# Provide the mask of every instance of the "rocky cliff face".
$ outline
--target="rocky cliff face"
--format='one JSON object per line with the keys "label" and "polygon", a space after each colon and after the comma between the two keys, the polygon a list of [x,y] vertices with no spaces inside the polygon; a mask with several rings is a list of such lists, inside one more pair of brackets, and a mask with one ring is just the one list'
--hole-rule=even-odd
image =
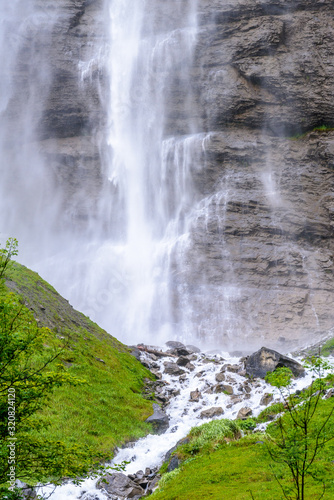
{"label": "rocky cliff face", "polygon": [[30,160],[25,160],[32,177],[34,168],[29,164],[37,161],[31,157],[41,154],[51,183],[61,187],[64,219],[86,219],[88,210],[94,210],[94,201],[103,183],[101,176],[100,132],[106,121],[106,115],[101,96],[107,92],[106,77],[101,61],[106,54],[96,54],[96,42],[103,39],[106,47],[106,36],[104,24],[105,8],[103,0],[34,0],[28,4],[19,0],[12,8],[12,17],[5,11],[8,32],[3,31],[7,42],[7,54],[2,58],[10,62],[1,66],[2,82],[8,82],[8,101],[0,119],[0,130],[1,152],[5,152],[10,164],[19,170],[24,160],[19,152],[27,143],[34,144],[28,148]]}
{"label": "rocky cliff face", "polygon": [[[278,342],[282,348],[309,341],[333,327],[333,257],[334,199],[333,195],[334,165],[334,133],[330,128],[334,123],[333,103],[334,75],[332,36],[333,26],[331,19],[333,7],[331,2],[297,1],[293,2],[240,0],[232,2],[201,1],[199,9],[200,27],[193,70],[194,116],[200,117],[199,128],[209,134],[193,173],[198,192],[205,200],[192,227],[192,243],[187,255],[179,267],[179,276],[185,273],[190,292],[196,299],[196,315],[204,336],[214,329],[228,342],[237,322],[239,330],[255,341]],[[212,294],[211,311],[201,310],[203,285],[209,285]],[[215,325],[206,322],[209,311],[217,320]],[[329,128],[320,132],[312,129],[326,124]],[[167,127],[172,128],[172,117]],[[198,270],[194,274],[194,261]]]}
{"label": "rocky cliff face", "polygon": [[[175,69],[165,94],[166,104],[165,135],[189,134],[189,123],[205,136],[203,145],[194,156],[192,175],[198,207],[191,224],[190,245],[181,256],[176,249],[173,275],[175,318],[183,307],[180,286],[191,297],[193,321],[198,325],[199,335],[223,339],[225,345],[242,343],[244,337],[258,346],[266,342],[287,350],[297,344],[308,342],[329,331],[334,325],[333,301],[334,201],[333,189],[334,169],[334,91],[334,45],[333,4],[331,0],[229,0],[198,0],[198,34],[189,84],[183,87],[181,70]],[[38,136],[39,146],[56,183],[62,187],[64,208],[75,220],[92,218],[100,191],[105,187],[103,161],[108,152],[106,145],[106,108],[108,89],[107,75],[101,54],[94,56],[97,41],[106,40],[104,18],[107,4],[99,0],[58,0],[56,18],[52,17],[51,38],[26,30],[27,43],[22,45],[17,60],[17,88],[7,112],[6,119],[14,128],[18,110],[27,97],[22,88],[32,67],[25,63],[33,50],[35,69],[40,69],[38,60],[43,60],[44,68],[52,77],[47,87],[40,78],[41,107],[35,109],[33,127]],[[156,30],[176,29],[182,16],[177,0],[159,1],[161,8],[152,9],[152,0],[148,0],[145,30],[154,25]],[[53,2],[39,0],[41,13],[52,15]],[[210,291],[211,299],[203,300],[203,289]],[[324,130],[312,130],[323,125],[328,127]],[[239,331],[239,340],[235,342],[235,331]],[[186,98],[188,103],[186,116],[184,104]]]}

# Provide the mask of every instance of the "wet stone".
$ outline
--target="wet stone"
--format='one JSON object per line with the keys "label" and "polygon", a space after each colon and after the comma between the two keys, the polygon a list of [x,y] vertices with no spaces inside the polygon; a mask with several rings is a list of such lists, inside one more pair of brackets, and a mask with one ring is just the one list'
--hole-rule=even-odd
{"label": "wet stone", "polygon": [[167,429],[169,425],[169,418],[161,409],[158,404],[153,404],[153,408],[154,412],[151,416],[146,419],[146,422],[151,423],[156,434],[160,434],[164,433]]}
{"label": "wet stone", "polygon": [[171,459],[167,469],[167,472],[170,472],[174,470],[179,467],[180,463],[180,461],[176,455],[173,455]]}
{"label": "wet stone", "polygon": [[169,397],[175,397],[179,395],[180,395],[180,389],[174,388],[169,388],[167,389],[166,390],[166,391]]}
{"label": "wet stone", "polygon": [[153,373],[156,377],[156,379],[157,377],[160,381],[162,377],[162,375],[160,371],[155,369],[151,369],[151,373]]}
{"label": "wet stone", "polygon": [[330,399],[328,398],[334,397],[334,389],[332,388],[328,390],[325,396],[325,399]]}
{"label": "wet stone", "polygon": [[161,477],[160,475],[156,475],[152,481],[149,484],[147,489],[147,493],[150,494],[154,491],[153,490],[156,486]]}
{"label": "wet stone", "polygon": [[202,397],[201,393],[197,388],[195,391],[191,391],[190,394],[190,401],[193,402],[199,402],[199,398],[200,400]]}
{"label": "wet stone", "polygon": [[227,370],[225,371],[227,371],[235,373],[239,373],[238,372],[240,368],[240,367],[241,366],[228,364],[223,367]]}
{"label": "wet stone", "polygon": [[273,401],[273,395],[269,393],[264,393],[260,401],[260,405],[262,405],[266,406]]}
{"label": "wet stone", "polygon": [[188,349],[181,347],[183,348],[177,348],[173,350],[173,354],[180,356],[187,356],[191,354],[191,353]]}
{"label": "wet stone", "polygon": [[224,393],[229,395],[233,395],[233,390],[232,386],[225,384],[224,384],[220,383],[222,384],[217,384],[214,389],[214,392],[217,393]]}
{"label": "wet stone", "polygon": [[164,363],[165,367],[164,373],[166,373],[170,375],[175,376],[181,375],[185,373],[176,363],[172,362],[166,362]]}
{"label": "wet stone", "polygon": [[184,356],[181,356],[177,359],[176,364],[179,366],[186,366],[189,362],[190,361],[188,357]]}
{"label": "wet stone", "polygon": [[213,418],[213,417],[222,415],[224,412],[222,408],[220,407],[211,407],[211,408],[204,410],[200,413],[200,418]]}
{"label": "wet stone", "polygon": [[237,415],[237,419],[245,420],[251,416],[252,414],[252,409],[248,407],[245,407],[240,409]]}
{"label": "wet stone", "polygon": [[241,402],[242,402],[243,398],[239,396],[235,395],[233,395],[232,397],[231,395],[231,400],[232,404],[237,404]]}
{"label": "wet stone", "polygon": [[191,345],[187,345],[186,348],[193,353],[200,353],[201,351],[198,347]]}
{"label": "wet stone", "polygon": [[138,495],[144,495],[145,492],[143,488],[142,488],[123,473],[114,473],[112,474],[106,474],[103,478],[98,481],[96,486],[98,489],[102,489],[106,490],[108,494],[114,495],[118,496],[122,498],[132,498]]}
{"label": "wet stone", "polygon": [[225,381],[225,374],[221,372],[220,372],[215,375],[215,379],[217,382],[221,382]]}
{"label": "wet stone", "polygon": [[294,360],[271,349],[263,347],[261,349],[249,356],[245,364],[247,374],[251,377],[258,377],[265,378],[266,374],[273,371],[278,367],[286,367],[290,369],[296,377],[303,377],[305,373],[304,367],[299,363]]}
{"label": "wet stone", "polygon": [[244,384],[244,391],[248,394],[250,394],[252,391],[251,387],[247,384]]}
{"label": "wet stone", "polygon": [[195,370],[195,366],[191,363],[190,362],[184,367],[190,371],[194,371]]}
{"label": "wet stone", "polygon": [[185,348],[185,345],[183,343],[176,341],[168,341],[167,343],[166,341],[166,346],[172,349],[181,348]]}

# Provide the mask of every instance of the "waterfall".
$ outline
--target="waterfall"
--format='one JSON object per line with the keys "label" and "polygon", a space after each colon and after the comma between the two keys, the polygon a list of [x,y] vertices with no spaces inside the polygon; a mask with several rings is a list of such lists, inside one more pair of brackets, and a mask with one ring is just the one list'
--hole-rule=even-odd
{"label": "waterfall", "polygon": [[1,182],[0,191],[0,202],[1,222],[0,231],[2,240],[9,236],[18,237],[23,245],[28,244],[27,252],[37,253],[47,247],[57,220],[57,195],[53,189],[53,179],[45,169],[45,165],[39,153],[39,147],[36,141],[36,130],[41,120],[50,80],[51,67],[46,55],[50,47],[50,34],[57,19],[47,8],[38,12],[32,2],[14,0],[13,2],[2,4],[0,8],[0,38],[1,42],[0,59],[1,74],[0,93],[0,152],[1,156],[0,173]]}
{"label": "waterfall", "polygon": [[[79,88],[87,93],[96,71],[103,72],[104,80],[99,89],[100,106],[106,109],[104,126],[89,132],[99,149],[99,183],[95,191],[89,185],[82,188],[78,179],[75,194],[65,192],[64,177],[85,176],[84,166],[69,165],[74,170],[63,175],[55,163],[50,169],[50,161],[69,147],[69,139],[62,139],[62,130],[41,131],[45,114],[58,69],[51,65],[47,54],[59,23],[69,23],[69,14],[62,6],[52,8],[49,1],[41,8],[37,0],[24,9],[19,0],[9,7],[2,7],[2,36],[6,37],[13,23],[15,27],[10,52],[2,53],[2,66],[10,77],[17,77],[22,58],[28,49],[33,69],[27,75],[28,95],[24,107],[15,111],[15,118],[22,126],[22,130],[14,132],[13,139],[23,144],[21,148],[10,148],[11,169],[2,164],[1,207],[3,215],[1,237],[12,235],[19,239],[21,260],[36,269],[77,307],[122,341],[129,343],[140,341],[162,343],[170,338],[193,339],[195,326],[189,323],[188,289],[183,282],[177,280],[178,262],[189,242],[190,215],[198,203],[191,173],[197,157],[203,153],[205,134],[197,132],[196,116],[191,119],[194,103],[190,73],[196,37],[196,1],[172,2],[168,7],[160,2],[139,0],[134,5],[122,0],[105,0],[104,7],[103,37],[89,42],[91,48],[76,60]],[[4,123],[12,108],[11,99],[16,96],[15,82],[9,82],[3,95]],[[6,158],[8,137],[5,124],[1,128],[1,154]],[[170,96],[176,92],[179,97],[172,110]],[[49,40],[43,37],[49,28]],[[89,105],[93,114],[95,101]]]}
{"label": "waterfall", "polygon": [[[176,246],[187,237],[186,213],[191,206],[193,194],[190,169],[194,146],[202,141],[202,134],[194,134],[196,123],[186,120],[181,134],[175,137],[168,121],[168,96],[176,78],[182,82],[176,89],[181,99],[179,112],[187,116],[192,97],[187,88],[194,44],[196,37],[196,6],[194,2],[184,2],[175,7],[183,17],[177,26],[160,26],[157,19],[161,4],[139,1],[134,5],[120,0],[108,2],[109,22],[108,36],[109,46],[105,62],[108,71],[109,87],[108,115],[106,141],[109,155],[103,166],[108,184],[98,202],[99,221],[93,231],[98,240],[93,247],[94,256],[89,252],[89,269],[77,284],[78,294],[84,286],[85,295],[82,309],[103,326],[127,343],[139,341],[160,343],[176,335],[172,306],[171,283],[172,255]],[[101,223],[107,219],[107,231],[104,235]],[[182,330],[177,333],[182,337]]]}
{"label": "waterfall", "polygon": [[[0,7],[0,91],[0,236],[2,243],[9,235],[18,238],[20,246],[19,260],[37,271],[74,305],[124,343],[164,343],[168,338],[231,350],[243,343],[250,349],[265,344],[288,350],[329,331],[333,323],[328,308],[332,269],[331,230],[333,207],[328,187],[332,174],[326,155],[330,158],[331,144],[324,141],[324,152],[318,154],[316,142],[308,152],[306,143],[292,143],[286,135],[322,118],[327,109],[304,118],[306,110],[298,92],[309,92],[304,75],[294,81],[289,75],[300,70],[292,39],[305,24],[291,9],[272,10],[270,2],[258,7],[253,25],[238,2],[223,6],[216,2],[180,0],[105,0],[98,2],[55,2],[51,0],[16,0]],[[317,163],[322,162],[323,171],[314,176]],[[297,25],[296,29],[286,22],[286,15]]]}

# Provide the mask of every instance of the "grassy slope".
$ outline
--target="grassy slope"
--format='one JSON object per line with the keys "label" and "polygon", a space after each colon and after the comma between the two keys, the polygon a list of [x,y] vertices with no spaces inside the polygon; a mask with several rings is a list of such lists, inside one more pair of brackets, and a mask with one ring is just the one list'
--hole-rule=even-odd
{"label": "grassy slope", "polygon": [[[194,440],[199,439],[192,436],[189,444],[181,446],[176,453],[184,461],[180,468],[168,474],[163,478],[161,487],[152,495],[152,500],[220,500],[224,499],[243,500],[278,500],[284,498],[282,492],[271,471],[263,434],[251,434],[235,441],[214,438],[211,430],[211,441],[202,440],[203,445],[199,452],[194,454],[198,447]],[[321,453],[318,463],[325,475],[327,487],[323,500],[329,500],[334,498],[334,466],[333,462],[334,454],[334,441],[328,443]],[[320,497],[322,487],[309,481],[307,491],[307,498],[314,500]],[[320,403],[317,419],[322,419],[334,404],[333,397]],[[275,427],[272,423],[270,432],[275,434]],[[284,483],[289,485],[289,480],[285,478]]]}
{"label": "grassy slope", "polygon": [[110,457],[115,446],[126,441],[145,435],[151,427],[143,421],[152,413],[152,404],[141,396],[144,378],[151,375],[129,352],[127,348],[83,315],[77,311],[37,274],[21,265],[13,262],[7,272],[7,288],[17,294],[33,312],[38,324],[50,328],[50,345],[55,342],[66,346],[59,359],[69,372],[85,380],[87,384],[75,387],[61,387],[53,393],[50,407],[45,409],[44,414],[51,424],[47,431],[47,438],[92,447]]}
{"label": "grassy slope", "polygon": [[332,339],[327,340],[321,349],[321,355],[324,356],[334,355],[334,338],[330,338]]}

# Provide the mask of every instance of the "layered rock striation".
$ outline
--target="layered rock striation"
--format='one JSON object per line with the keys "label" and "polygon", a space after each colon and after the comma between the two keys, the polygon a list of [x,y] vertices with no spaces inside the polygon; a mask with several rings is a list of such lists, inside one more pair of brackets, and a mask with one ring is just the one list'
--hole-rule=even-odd
{"label": "layered rock striation", "polygon": [[[240,1],[231,2],[199,1],[199,32],[193,67],[194,118],[200,130],[207,134],[193,171],[193,177],[199,199],[203,199],[191,230],[191,243],[187,254],[177,271],[186,273],[189,289],[195,298],[197,319],[203,336],[212,335],[232,340],[235,327],[259,347],[263,337],[273,344],[278,341],[282,349],[289,349],[291,345],[313,340],[333,327],[333,248],[334,206],[333,187],[334,173],[333,90],[334,76],[331,14],[333,7],[331,2],[295,1]],[[202,297],[208,288],[214,300],[203,305]],[[216,323],[207,321],[208,316],[216,317]],[[193,272],[193,262],[197,262],[197,273]],[[172,115],[166,129],[172,128]],[[313,130],[324,125],[323,130]]]}

